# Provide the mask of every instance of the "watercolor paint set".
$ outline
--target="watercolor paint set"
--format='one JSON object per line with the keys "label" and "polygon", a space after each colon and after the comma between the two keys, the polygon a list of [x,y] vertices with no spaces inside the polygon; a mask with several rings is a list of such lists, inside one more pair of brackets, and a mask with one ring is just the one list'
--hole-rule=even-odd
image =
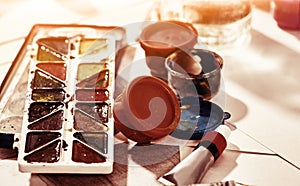
{"label": "watercolor paint set", "polygon": [[20,132],[19,136],[15,134],[15,144],[18,149],[18,157],[19,169],[23,172],[46,173],[78,173],[107,174],[112,172],[114,152],[114,122],[112,112],[114,101],[115,77],[115,69],[118,50],[124,45],[125,31],[121,28],[84,25],[46,25],[34,25],[27,37],[4,82],[1,86],[1,108],[2,112],[0,120],[2,126],[10,124],[12,128],[20,126],[15,132]]}

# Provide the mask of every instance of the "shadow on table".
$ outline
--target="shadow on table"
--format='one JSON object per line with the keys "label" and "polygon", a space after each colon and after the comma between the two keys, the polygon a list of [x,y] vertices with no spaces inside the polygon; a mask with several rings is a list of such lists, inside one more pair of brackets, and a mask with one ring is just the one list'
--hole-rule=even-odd
{"label": "shadow on table", "polygon": [[17,159],[18,152],[17,151],[17,150],[12,149],[0,148],[0,160],[5,159]]}
{"label": "shadow on table", "polygon": [[241,51],[232,56],[226,56],[226,68],[230,70],[226,74],[226,78],[231,80],[253,94],[269,102],[271,102],[281,107],[284,107],[290,110],[290,111],[300,113],[300,95],[299,97],[300,88],[299,84],[300,78],[300,72],[299,74],[300,65],[299,61],[300,57],[300,53],[295,50],[275,41],[261,33],[255,30],[252,30],[252,39],[248,46]]}
{"label": "shadow on table", "polygon": [[[65,185],[69,186],[84,185],[90,186],[109,185],[127,185],[128,160],[128,154],[126,154],[128,151],[128,144],[124,143],[118,143],[120,144],[115,144],[115,160],[112,174],[103,175],[83,174],[35,174],[32,176],[37,176],[46,183],[47,186],[56,185]],[[31,186],[36,185],[37,181],[32,179],[31,182]]]}
{"label": "shadow on table", "polygon": [[[177,165],[180,161],[179,146],[168,145],[152,144],[147,146],[136,146],[132,148],[129,152],[132,156],[132,160],[144,167],[153,173],[158,178],[168,172]],[[226,151],[219,157],[211,169],[209,169],[208,174],[206,179],[210,182],[219,181],[224,179],[237,165],[236,160],[239,156],[238,149],[239,149],[235,144],[230,144],[230,146],[234,146],[235,151]]]}
{"label": "shadow on table", "polygon": [[145,145],[135,145],[129,152],[133,161],[151,171],[157,178],[161,176],[173,168],[173,167],[180,162],[179,146],[175,145],[153,144],[149,144]]}
{"label": "shadow on table", "polygon": [[287,32],[291,35],[292,35],[299,40],[300,40],[300,30],[298,29],[299,30],[294,30],[282,29]]}
{"label": "shadow on table", "polygon": [[240,100],[228,94],[226,94],[226,111],[230,113],[231,115],[230,119],[229,119],[231,123],[232,123],[236,122],[240,120],[246,116],[248,112],[248,109],[245,103],[244,103]]}
{"label": "shadow on table", "polygon": [[202,183],[218,182],[219,181],[224,180],[237,165],[237,160],[240,154],[239,151],[239,147],[231,143],[230,142],[230,146],[234,148],[236,150],[225,150],[221,156],[219,157],[208,171],[201,182]]}

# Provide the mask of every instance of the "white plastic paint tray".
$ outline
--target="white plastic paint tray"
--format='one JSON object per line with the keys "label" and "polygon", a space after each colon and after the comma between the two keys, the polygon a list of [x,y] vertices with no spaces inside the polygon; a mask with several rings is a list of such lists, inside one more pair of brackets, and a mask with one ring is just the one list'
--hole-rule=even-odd
{"label": "white plastic paint tray", "polygon": [[115,71],[116,55],[119,48],[124,44],[125,34],[122,28],[85,25],[49,25],[35,25],[28,35],[4,82],[1,86],[1,115],[0,122],[10,122],[12,126],[22,125],[19,140],[16,144],[19,151],[18,158],[19,168],[22,172],[45,173],[74,173],[107,174],[112,172],[114,151],[114,124],[112,111],[114,103]]}

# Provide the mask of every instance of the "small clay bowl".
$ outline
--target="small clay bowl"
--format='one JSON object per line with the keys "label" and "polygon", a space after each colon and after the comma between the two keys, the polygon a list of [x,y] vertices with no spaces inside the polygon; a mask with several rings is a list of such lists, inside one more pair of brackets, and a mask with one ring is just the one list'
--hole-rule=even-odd
{"label": "small clay bowl", "polygon": [[141,47],[144,49],[146,58],[146,63],[149,68],[152,75],[160,78],[166,80],[167,78],[167,72],[165,68],[164,63],[166,57],[173,52],[178,49],[183,49],[193,48],[197,42],[197,38],[198,34],[196,29],[190,23],[173,20],[167,21],[160,21],[149,25],[145,27],[140,35],[139,40]]}

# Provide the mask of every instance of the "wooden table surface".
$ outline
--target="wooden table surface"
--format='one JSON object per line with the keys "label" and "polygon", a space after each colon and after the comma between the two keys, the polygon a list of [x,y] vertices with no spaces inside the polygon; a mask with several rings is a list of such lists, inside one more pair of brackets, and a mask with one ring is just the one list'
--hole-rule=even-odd
{"label": "wooden table surface", "polygon": [[[300,31],[288,31],[278,28],[269,11],[269,4],[264,1],[257,0],[257,5],[253,12],[252,39],[249,45],[241,47],[231,55],[220,52],[224,58],[223,81],[225,85],[225,101],[222,106],[233,115],[228,123],[232,131],[225,151],[206,174],[201,183],[207,183],[232,180],[251,185],[300,185],[300,153],[299,149],[300,141],[298,136],[300,131],[299,123],[300,109],[299,71],[300,45]],[[60,1],[54,0],[39,1],[35,0],[0,0],[0,65],[1,71],[6,72],[32,26],[38,23],[73,23],[86,24],[124,26],[128,29],[128,38],[132,39],[132,48],[129,48],[123,60],[133,61],[143,58],[143,53],[134,42],[140,30],[134,32],[129,28],[132,23],[142,22],[149,19],[155,1],[135,0],[125,2],[116,0],[99,2],[94,0],[86,1],[77,0],[73,3],[67,0]],[[161,185],[156,179],[171,169],[190,153],[197,141],[186,142],[184,149],[174,143],[169,143],[173,138],[169,136],[155,145],[141,146],[126,139],[119,133],[115,138],[115,160],[113,173],[108,175],[62,174],[38,174],[22,173],[18,171],[17,159],[17,152],[9,149],[0,149],[0,185],[13,186],[91,185]],[[2,81],[5,74],[1,72],[0,81]]]}

